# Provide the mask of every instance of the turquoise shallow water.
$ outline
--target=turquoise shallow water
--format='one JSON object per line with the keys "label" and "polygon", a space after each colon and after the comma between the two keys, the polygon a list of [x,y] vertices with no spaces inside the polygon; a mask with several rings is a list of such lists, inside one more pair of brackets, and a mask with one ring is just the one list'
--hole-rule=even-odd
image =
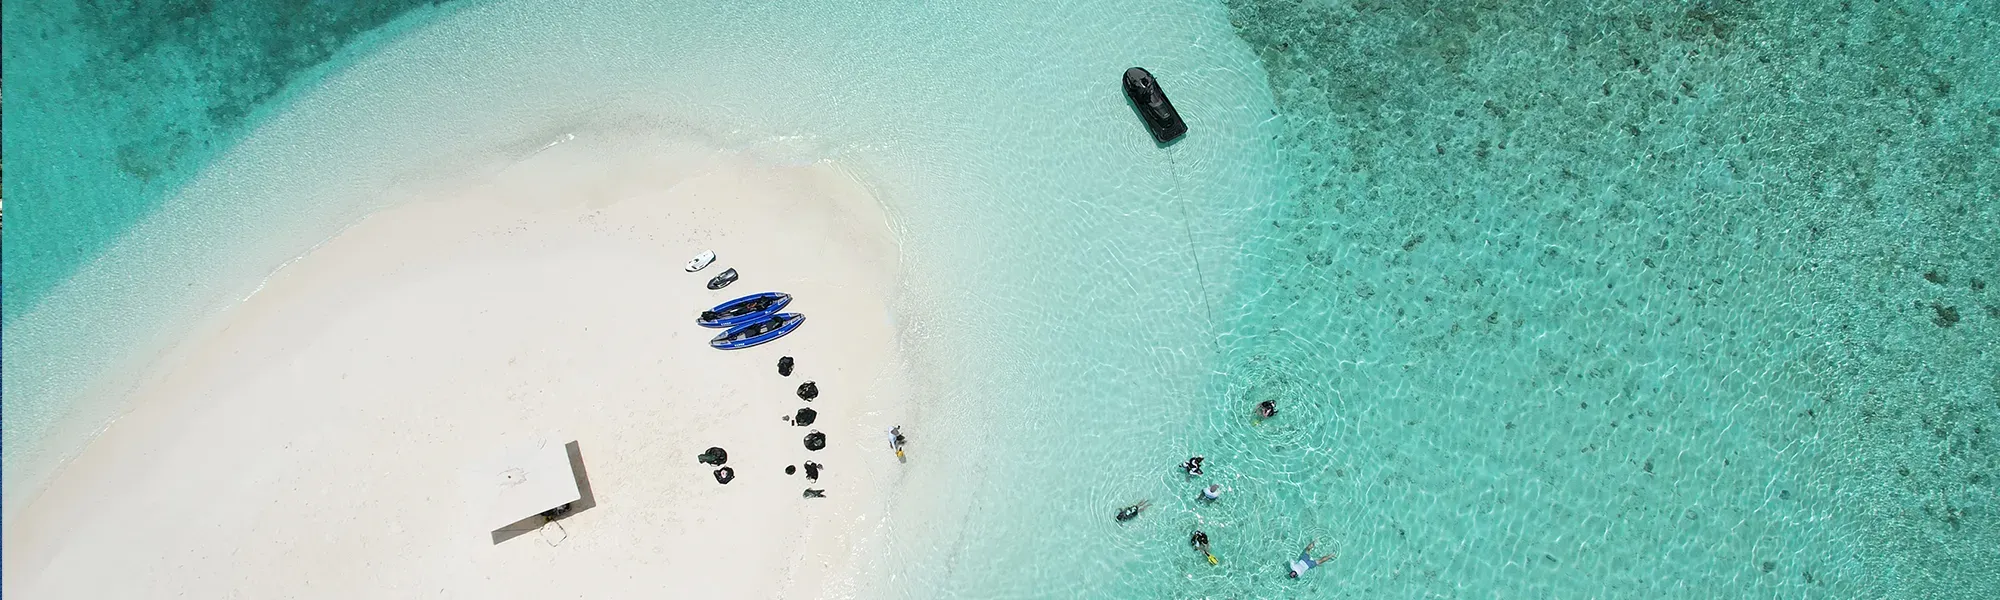
{"label": "turquoise shallow water", "polygon": [[[1969,597],[1991,597],[2000,580],[2000,170],[2000,35],[1993,6],[1848,3],[1143,2],[964,4],[918,10],[875,4],[553,8],[496,2],[407,24],[398,60],[316,90],[322,72],[300,66],[270,72],[322,100],[303,109],[267,92],[202,134],[223,146],[262,109],[353,117],[332,150],[288,122],[188,206],[156,208],[138,192],[107,215],[165,210],[191,239],[263,240],[262,273],[367,207],[327,208],[356,194],[279,195],[306,166],[329,181],[423,176],[355,159],[433,147],[442,171],[466,155],[535,147],[559,133],[630,122],[694,131],[720,146],[789,162],[836,158],[856,169],[887,205],[907,251],[902,335],[921,374],[911,465],[855,593],[862,597]],[[1152,67],[1195,129],[1182,144],[1154,148],[1116,93],[1116,72],[1134,63]],[[129,218],[38,229],[34,185],[85,196],[32,167],[7,186],[30,233],[8,244],[9,300],[21,250],[35,240],[122,233]],[[18,350],[40,351],[33,366],[93,365],[9,334],[8,453],[19,444],[14,418],[61,384],[20,395]],[[103,151],[168,152],[148,126],[104,131]],[[1294,582],[1283,563],[1311,538],[1342,558]],[[1184,545],[1196,525],[1209,532],[1223,563],[1210,567]],[[1148,497],[1155,508],[1124,527],[1110,522],[1115,507]],[[1208,476],[1190,482],[1172,467],[1192,452],[1209,456]],[[159,243],[207,259],[227,250],[197,241]],[[1202,481],[1232,488],[1213,506],[1192,501]],[[243,286],[205,283],[178,293],[226,298]],[[1280,418],[1254,425],[1251,404],[1278,400]],[[95,100],[134,113],[151,100],[131,95]],[[946,90],[990,90],[979,111]],[[74,269],[34,257],[27,268]]]}
{"label": "turquoise shallow water", "polygon": [[[1232,22],[1261,57],[1288,125],[1281,143],[1292,189],[1242,243],[1251,260],[1232,287],[1223,373],[1211,385],[1221,402],[1194,441],[1241,490],[1222,511],[1227,551],[1261,557],[1264,569],[1197,579],[1212,596],[1279,594],[1281,551],[1316,536],[1344,557],[1299,587],[1324,594],[1395,597],[1991,597],[2000,591],[2000,280],[2000,14],[1990,2],[1941,7],[1895,2],[1492,3],[1488,2],[1230,2]],[[1289,409],[1275,423],[1251,427],[1244,407],[1270,397]]]}
{"label": "turquoise shallow water", "polygon": [[14,109],[5,113],[6,161],[15,176],[6,180],[4,197],[15,198],[13,243],[6,245],[5,302],[0,319],[9,323],[44,299],[49,291],[153,211],[257,121],[259,111],[282,105],[287,85],[311,86],[338,52],[360,53],[401,28],[384,26],[407,11],[434,6],[437,0],[348,2],[197,2],[127,3],[68,0],[35,0],[4,5],[5,73]]}

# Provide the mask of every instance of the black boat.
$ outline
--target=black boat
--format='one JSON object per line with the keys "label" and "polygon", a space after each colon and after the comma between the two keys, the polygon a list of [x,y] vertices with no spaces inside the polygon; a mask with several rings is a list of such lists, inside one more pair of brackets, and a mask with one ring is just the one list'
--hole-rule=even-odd
{"label": "black boat", "polygon": [[1186,133],[1187,126],[1159,86],[1154,77],[1145,68],[1133,67],[1126,71],[1123,77],[1124,91],[1158,143],[1165,144],[1173,141]]}

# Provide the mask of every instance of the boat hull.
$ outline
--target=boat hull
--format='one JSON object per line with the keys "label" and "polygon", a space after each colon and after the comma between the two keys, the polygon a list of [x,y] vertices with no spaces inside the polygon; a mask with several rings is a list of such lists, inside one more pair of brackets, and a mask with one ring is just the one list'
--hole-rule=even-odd
{"label": "boat hull", "polygon": [[1187,125],[1167,98],[1156,79],[1145,68],[1133,67],[1126,71],[1123,77],[1123,89],[1158,144],[1167,144],[1187,133]]}
{"label": "boat hull", "polygon": [[762,320],[737,326],[728,330],[712,339],[710,345],[716,349],[729,350],[749,348],[776,340],[796,330],[805,321],[805,315],[797,313],[782,313],[769,316]]}
{"label": "boat hull", "polygon": [[[789,294],[778,292],[761,292],[741,297],[724,302],[698,316],[696,323],[703,327],[725,329],[760,321],[784,308],[792,298]],[[747,308],[761,302],[770,303],[760,308]]]}

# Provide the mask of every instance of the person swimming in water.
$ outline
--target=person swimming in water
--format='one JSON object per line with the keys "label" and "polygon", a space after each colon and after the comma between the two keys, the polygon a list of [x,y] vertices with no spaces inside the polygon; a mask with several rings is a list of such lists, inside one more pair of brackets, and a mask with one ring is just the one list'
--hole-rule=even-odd
{"label": "person swimming in water", "polygon": [[1203,554],[1210,564],[1218,564],[1218,560],[1210,551],[1209,539],[1206,533],[1200,530],[1195,530],[1190,538],[1190,545]]}
{"label": "person swimming in water", "polygon": [[1223,490],[1221,484],[1211,484],[1202,492],[1201,497],[1204,501],[1212,502],[1218,499]]}
{"label": "person swimming in water", "polygon": [[1257,404],[1256,409],[1258,415],[1260,419],[1267,419],[1275,416],[1277,413],[1276,405],[1274,400],[1266,400]]}
{"label": "person swimming in water", "polygon": [[1291,562],[1288,578],[1296,578],[1303,573],[1337,557],[1335,553],[1330,553],[1317,559],[1313,559],[1310,554],[1312,549],[1316,544],[1316,540],[1306,546],[1297,559]]}
{"label": "person swimming in water", "polygon": [[1190,476],[1198,476],[1203,474],[1201,467],[1204,457],[1197,455],[1192,457],[1180,465],[1183,470]]}
{"label": "person swimming in water", "polygon": [[1129,521],[1139,516],[1142,511],[1150,505],[1150,500],[1143,500],[1135,504],[1125,507],[1119,510],[1114,516],[1116,522],[1124,522]]}

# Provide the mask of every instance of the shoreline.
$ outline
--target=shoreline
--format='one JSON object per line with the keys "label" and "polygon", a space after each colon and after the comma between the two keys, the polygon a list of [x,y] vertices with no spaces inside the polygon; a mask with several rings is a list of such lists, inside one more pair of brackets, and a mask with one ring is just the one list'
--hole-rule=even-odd
{"label": "shoreline", "polygon": [[[581,139],[552,147],[480,181],[372,215],[269,277],[261,290],[222,316],[211,334],[192,338],[165,355],[130,398],[130,407],[9,520],[6,592],[58,597],[295,592],[318,583],[349,593],[444,595],[533,589],[599,595],[660,586],[707,594],[807,597],[858,587],[853,566],[879,528],[900,464],[879,442],[880,431],[907,417],[907,381],[890,312],[901,262],[881,206],[853,176],[832,162],[781,168],[713,150],[631,144],[607,154],[605,140]],[[562,520],[569,537],[554,548],[528,534],[494,545],[456,514],[456,471],[509,442],[556,431],[578,441],[597,505]],[[791,292],[809,323],[783,340],[741,351],[715,352],[688,318],[718,301],[768,288]],[[819,382],[818,422],[804,429],[778,419],[802,405],[791,389],[808,378]],[[723,487],[693,457],[711,444],[728,448],[737,479]],[[826,499],[802,499],[805,480],[780,469],[810,459],[825,464]],[[721,258],[701,274],[683,273],[680,263],[701,248],[714,248]],[[723,291],[704,290],[701,282],[731,266],[744,278]],[[799,440],[809,428],[829,435],[825,451],[806,452]],[[799,361],[792,378],[774,372],[780,354]]]}
{"label": "shoreline", "polygon": [[[419,570],[446,582],[496,574],[496,582],[557,566],[588,588],[661,582],[678,540],[710,537],[734,545],[722,550],[741,569],[704,569],[690,577],[738,577],[730,589],[662,582],[709,596],[932,597],[975,591],[1013,595],[1092,575],[1093,561],[1067,558],[1133,555],[1105,524],[1102,508],[1165,484],[1141,476],[1162,455],[1172,455],[1185,436],[1143,423],[1194,422],[1204,375],[1214,370],[1199,347],[1213,338],[1207,321],[1195,321],[1227,277],[1210,258],[1232,256],[1235,225],[1269,194],[1269,101],[1255,58],[1225,33],[1220,6],[1145,7],[1154,16],[1135,35],[1092,25],[1130,14],[1131,5],[995,5],[894,11],[873,4],[784,7],[691,4],[669,11],[634,2],[563,8],[520,2],[491,3],[413,30],[301,95],[60,291],[70,301],[50,304],[9,332],[9,350],[37,349],[10,367],[9,484],[29,480],[43,461],[71,464],[62,477],[73,481],[122,455],[102,440],[75,451],[63,439],[23,448],[50,415],[129,440],[123,451],[154,462],[207,463],[151,448],[132,430],[191,446],[122,398],[172,385],[132,375],[166,371],[181,381],[193,351],[174,349],[245,334],[244,307],[340,289],[286,292],[293,275],[389,216],[427,211],[432,202],[467,188],[411,189],[470,176],[510,182],[485,186],[508,198],[525,193],[509,179],[516,163],[597,157],[578,148],[614,137],[686,140],[783,167],[850,168],[880,202],[897,270],[882,306],[852,311],[815,306],[853,279],[806,271],[796,282],[766,287],[751,278],[786,268],[730,262],[743,255],[725,243],[678,243],[748,229],[717,226],[679,237],[581,216],[625,210],[629,193],[578,189],[568,200],[521,201],[491,208],[571,216],[569,237],[629,241],[644,268],[627,261],[569,261],[526,249],[461,271],[543,265],[514,284],[487,286],[487,296],[550,295],[549,285],[521,284],[595,275],[594,292],[554,319],[521,310],[482,329],[464,323],[480,316],[433,311],[407,328],[455,326],[452,335],[493,339],[499,331],[545,339],[513,357],[477,356],[489,369],[414,394],[452,400],[452,389],[481,392],[503,410],[548,404],[550,394],[598,398],[613,370],[659,372],[677,365],[649,344],[606,356],[582,334],[512,329],[589,325],[591,337],[686,332],[693,312],[734,295],[700,295],[687,305],[651,302],[684,313],[656,323],[599,296],[654,278],[699,290],[678,268],[696,250],[712,246],[723,257],[716,267],[745,269],[732,292],[784,289],[800,296],[793,307],[813,316],[802,330],[778,345],[805,340],[832,324],[882,336],[892,358],[848,371],[846,384],[809,372],[825,362],[793,351],[830,401],[840,387],[860,393],[850,418],[822,411],[821,422],[851,423],[866,472],[828,460],[828,499],[794,505],[800,487],[767,491],[780,524],[741,534],[708,514],[736,514],[726,505],[616,514],[611,507],[647,503],[694,505],[686,490],[739,491],[783,462],[754,463],[736,444],[706,439],[673,448],[671,434],[615,435],[612,447],[570,424],[550,424],[578,440],[599,504],[565,523],[646,523],[604,566],[510,559],[478,564],[437,558],[467,548],[403,552],[386,572],[271,574],[290,554],[332,545],[366,556],[444,528],[400,513],[404,505],[363,506],[350,498],[387,491],[327,487],[280,470],[311,473],[354,453],[317,428],[276,443],[287,455],[221,458],[249,464],[237,485],[321,510],[372,510],[367,524],[310,530],[274,546],[262,507],[228,517],[195,506],[163,518],[250,528],[202,530],[152,541],[86,519],[51,518],[47,530],[82,523],[94,530],[75,537],[104,547],[104,539],[128,544],[120,565],[91,567],[80,551],[12,544],[72,572],[208,580],[191,584],[220,589],[240,570],[249,580],[298,582],[269,595],[352,595],[351,586],[436,596],[412,581]],[[586,404],[591,417],[696,429],[717,418],[751,420],[792,452],[800,433],[775,419],[799,406],[774,373],[775,353],[750,360],[742,385],[707,374],[637,389],[659,410],[644,414],[623,402]],[[1176,104],[1201,116],[1201,134],[1162,150],[1134,117],[1114,75],[1138,61],[1173,79]],[[285,385],[302,371],[343,400],[379,390],[318,371],[341,359],[329,350],[302,362],[273,358],[272,345],[232,354],[269,363],[268,375],[240,387]],[[365,318],[313,319],[299,331],[345,342],[351,353],[421,350],[339,337]],[[8,524],[39,522],[41,516],[94,515],[64,502],[10,495]],[[419,268],[446,256],[384,261],[397,293],[437,296]],[[629,177],[663,191],[714,163],[654,161],[663,168]],[[739,479],[724,489],[692,457],[711,444],[729,448]],[[742,394],[769,407],[738,403],[727,413],[711,397],[656,397],[678,385]],[[269,401],[231,403],[196,419],[269,418]],[[880,445],[884,428],[904,424],[913,441],[907,466]],[[607,494],[604,480],[673,477],[689,484]],[[844,499],[830,486],[837,475],[896,493]],[[266,562],[218,563],[214,540],[246,539],[243,552]],[[7,592],[46,575],[9,558]],[[934,92],[991,87],[986,107],[967,111],[963,99]],[[523,382],[509,368],[578,371],[576,377]],[[126,487],[57,482],[75,499]],[[453,442],[479,448],[512,447],[512,437]],[[321,312],[383,308],[330,299]],[[132,532],[152,532],[150,520],[116,514]],[[536,383],[523,399],[491,390]],[[1020,44],[1023,31],[1061,44]],[[148,479],[130,487],[144,494],[164,484]],[[1028,536],[1062,552],[1012,542]],[[575,53],[577,39],[602,42]]]}

